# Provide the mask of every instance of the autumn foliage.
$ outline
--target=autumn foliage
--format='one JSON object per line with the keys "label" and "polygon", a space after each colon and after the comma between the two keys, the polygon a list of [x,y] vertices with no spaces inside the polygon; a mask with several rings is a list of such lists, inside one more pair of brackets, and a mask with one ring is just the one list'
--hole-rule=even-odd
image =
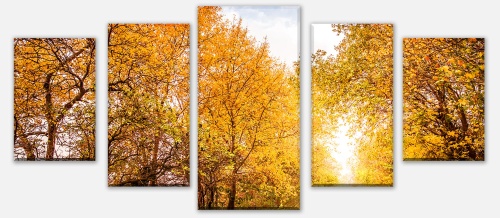
{"label": "autumn foliage", "polygon": [[90,38],[15,38],[14,43],[14,155],[17,160],[95,160],[95,40]]}
{"label": "autumn foliage", "polygon": [[294,72],[276,58],[270,56],[269,45],[265,40],[257,40],[249,34],[248,29],[242,26],[242,19],[223,19],[220,7],[200,7],[198,13],[198,79],[199,83],[198,174],[198,208],[203,209],[227,209],[260,208],[272,209],[299,208],[299,178],[299,106],[298,69]]}
{"label": "autumn foliage", "polygon": [[113,186],[189,186],[189,30],[189,25],[185,24],[109,24],[108,29],[108,126],[108,185]]}
{"label": "autumn foliage", "polygon": [[[393,177],[392,135],[393,129],[392,109],[393,47],[393,35],[392,24],[332,24],[332,32],[344,36],[339,45],[334,45],[337,55],[327,55],[325,51],[319,50],[312,55],[312,111],[313,121],[312,125],[313,133],[312,182],[314,186],[337,185],[392,185]],[[349,158],[349,171],[351,171],[351,181],[342,181],[339,176],[341,171],[339,163],[331,154],[344,142],[335,141],[341,129],[347,129],[346,137],[351,141],[348,146],[354,147],[353,156]]]}
{"label": "autumn foliage", "polygon": [[480,38],[407,38],[403,40],[404,52],[404,60],[403,64],[404,76],[404,121],[403,130],[404,160],[484,160],[484,56],[485,40]]}

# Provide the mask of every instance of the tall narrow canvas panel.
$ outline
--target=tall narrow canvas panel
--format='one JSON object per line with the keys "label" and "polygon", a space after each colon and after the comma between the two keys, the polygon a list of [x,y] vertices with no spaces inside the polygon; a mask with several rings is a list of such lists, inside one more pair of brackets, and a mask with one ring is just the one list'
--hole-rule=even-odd
{"label": "tall narrow canvas panel", "polygon": [[485,42],[484,38],[404,38],[403,43],[403,78],[404,82],[403,89],[404,110],[403,115],[403,160],[448,160],[483,161],[485,148],[484,109],[485,66],[484,57]]}
{"label": "tall narrow canvas panel", "polygon": [[299,99],[299,6],[241,6],[231,7],[208,6],[198,8],[198,80],[199,86],[198,107],[198,209],[300,209],[300,186]]}
{"label": "tall narrow canvas panel", "polygon": [[73,160],[77,161],[88,160],[95,160],[95,44],[95,39],[89,38],[15,38],[14,43],[14,159],[19,160]]}
{"label": "tall narrow canvas panel", "polygon": [[393,26],[389,24],[313,24],[313,48],[311,60],[312,78],[312,182],[313,186],[332,186],[336,185],[359,186],[392,186],[393,180]]}
{"label": "tall narrow canvas panel", "polygon": [[189,72],[189,53],[190,49],[188,24],[108,24],[108,31],[108,164],[108,186],[189,186]]}

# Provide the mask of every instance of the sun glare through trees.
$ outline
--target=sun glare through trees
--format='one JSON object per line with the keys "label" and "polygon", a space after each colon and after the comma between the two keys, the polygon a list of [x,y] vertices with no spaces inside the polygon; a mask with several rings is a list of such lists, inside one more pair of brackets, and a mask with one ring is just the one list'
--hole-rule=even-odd
{"label": "sun glare through trees", "polygon": [[[393,123],[392,115],[393,53],[393,26],[388,24],[313,24],[314,49],[311,61],[312,67],[312,127],[313,133],[312,182],[314,186],[351,185],[376,186],[392,186],[393,180]],[[328,48],[335,48],[327,53]],[[331,42],[336,44],[324,43]]]}

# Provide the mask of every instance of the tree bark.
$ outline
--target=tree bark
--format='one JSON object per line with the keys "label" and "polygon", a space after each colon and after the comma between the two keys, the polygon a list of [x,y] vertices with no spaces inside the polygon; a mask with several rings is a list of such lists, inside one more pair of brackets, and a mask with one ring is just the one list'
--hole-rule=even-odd
{"label": "tree bark", "polygon": [[159,147],[160,139],[160,133],[158,130],[157,135],[155,135],[155,139],[152,157],[151,172],[151,173],[148,178],[149,180],[149,186],[156,186],[157,174],[157,160]]}
{"label": "tree bark", "polygon": [[28,144],[23,147],[24,151],[25,151],[27,160],[32,161],[34,161],[36,158],[33,147],[28,141]]}
{"label": "tree bark", "polygon": [[231,187],[229,195],[229,198],[228,209],[233,210],[235,208],[235,204],[236,186],[236,176],[234,171],[233,174],[231,183]]}
{"label": "tree bark", "polygon": [[45,159],[48,160],[52,160],[53,158],[54,153],[55,149],[55,136],[56,132],[55,127],[56,127],[55,120],[52,113],[53,113],[53,107],[51,93],[50,85],[53,75],[54,74],[50,73],[46,76],[43,86],[45,90],[45,115],[48,128],[47,131],[48,140],[47,145]]}
{"label": "tree bark", "polygon": [[49,123],[48,126],[48,142],[47,147],[45,160],[53,160],[54,155],[55,151],[56,133],[56,125],[53,123]]}

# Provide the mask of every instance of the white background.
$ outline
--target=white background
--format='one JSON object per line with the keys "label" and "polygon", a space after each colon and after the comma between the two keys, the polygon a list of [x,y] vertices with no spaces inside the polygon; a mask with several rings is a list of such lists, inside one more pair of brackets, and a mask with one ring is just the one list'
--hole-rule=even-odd
{"label": "white background", "polygon": [[[0,6],[0,136],[0,217],[257,217],[491,217],[498,213],[498,197],[500,193],[500,152],[498,148],[500,137],[498,133],[500,117],[496,113],[500,100],[494,93],[500,93],[500,86],[497,86],[500,54],[498,19],[500,14],[494,1],[440,1],[436,0],[402,1],[375,0],[347,1],[310,0],[302,2],[295,0],[243,0],[239,1],[221,0],[206,0],[158,1],[146,0],[124,1],[100,1],[92,0],[70,1],[22,1],[2,0]],[[196,68],[197,64],[197,21],[196,14],[198,5],[227,5],[236,3],[245,4],[301,5],[301,47],[302,63],[301,86],[301,209],[294,211],[197,211],[197,176],[196,131],[192,127],[191,144],[191,187],[115,188],[107,187],[107,110],[106,106],[107,98],[107,24],[119,22],[144,23],[191,23],[191,68],[192,124],[197,122],[196,96],[197,90]],[[394,143],[394,187],[311,187],[310,173],[311,157],[310,45],[312,23],[329,23],[333,22],[393,23],[395,32],[394,45],[394,122],[395,126]],[[485,37],[486,41],[486,155],[484,162],[402,162],[402,147],[402,37]],[[97,156],[95,162],[14,162],[13,155],[13,37],[97,37]]]}

